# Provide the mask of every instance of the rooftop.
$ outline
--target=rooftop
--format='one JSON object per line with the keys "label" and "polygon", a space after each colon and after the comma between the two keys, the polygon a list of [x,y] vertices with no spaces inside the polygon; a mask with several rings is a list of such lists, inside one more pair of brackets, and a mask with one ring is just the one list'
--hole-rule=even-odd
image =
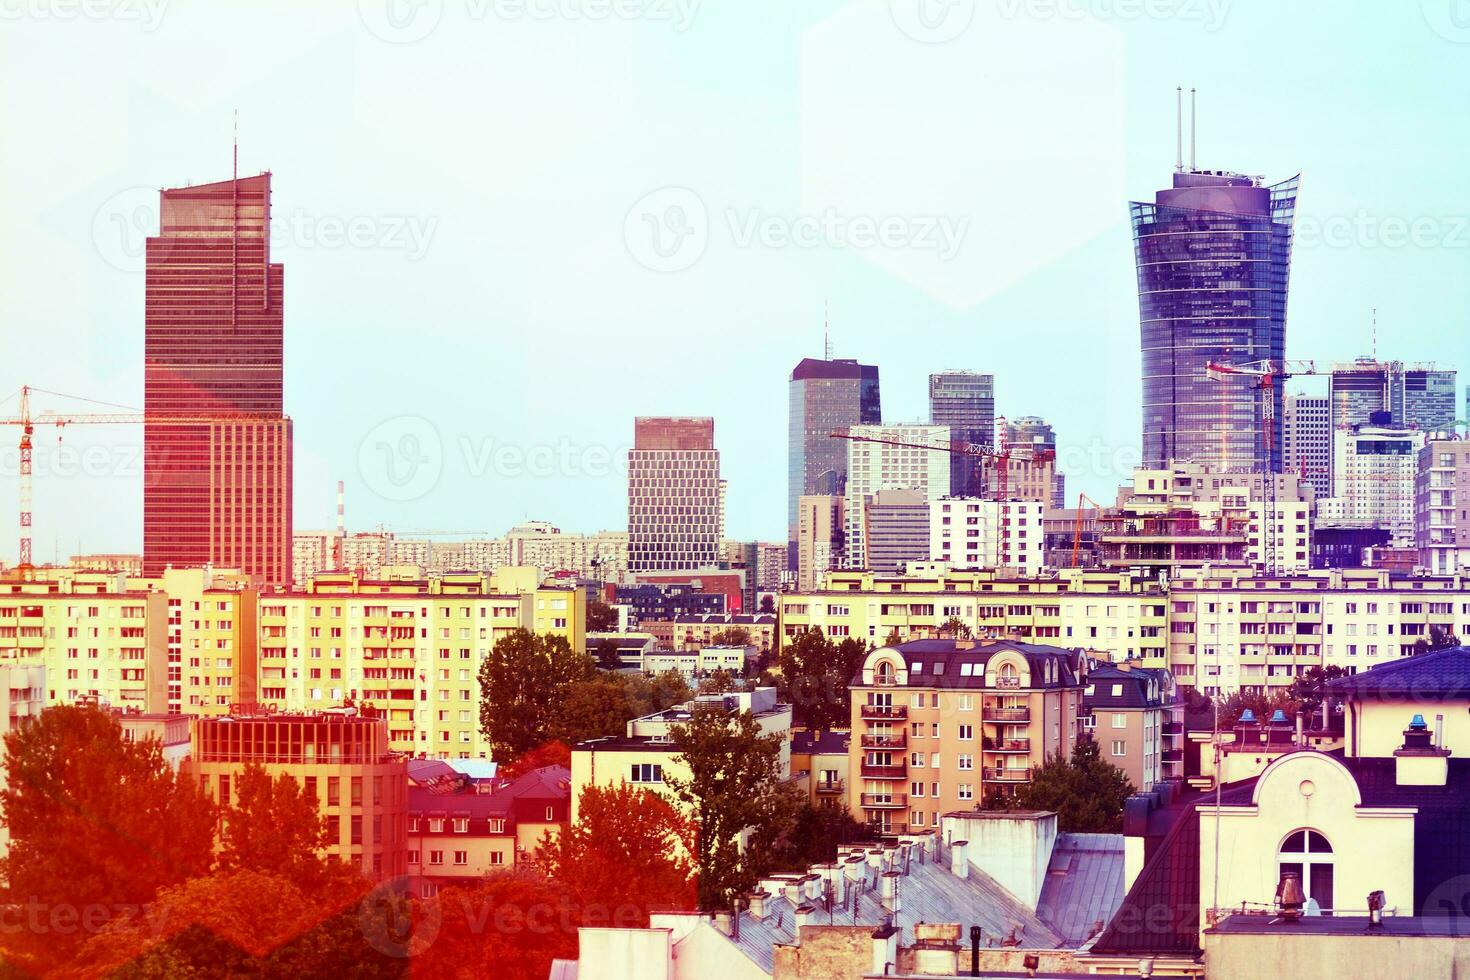
{"label": "rooftop", "polygon": [[1470,648],[1459,646],[1419,654],[1378,665],[1350,676],[1334,679],[1328,683],[1327,690],[1334,695],[1362,697],[1378,700],[1406,700],[1431,696],[1443,696],[1470,701]]}

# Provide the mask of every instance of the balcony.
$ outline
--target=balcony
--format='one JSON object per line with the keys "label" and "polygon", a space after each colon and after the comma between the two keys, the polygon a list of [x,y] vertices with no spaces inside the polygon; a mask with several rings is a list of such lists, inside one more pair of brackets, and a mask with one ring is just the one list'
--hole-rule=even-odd
{"label": "balcony", "polygon": [[1027,737],[1019,739],[1000,739],[996,740],[986,739],[984,743],[984,751],[992,753],[1014,753],[1025,754],[1030,752],[1030,741]]}
{"label": "balcony", "polygon": [[864,825],[865,834],[872,837],[888,837],[907,834],[908,829],[906,823],[892,822],[886,824],[880,821],[872,821]]}
{"label": "balcony", "polygon": [[820,795],[837,795],[842,794],[845,790],[845,782],[839,778],[835,780],[820,780],[814,783],[815,792]]}
{"label": "balcony", "polygon": [[983,781],[1011,784],[1030,782],[1030,770],[1019,768],[984,768],[983,773]]}
{"label": "balcony", "polygon": [[907,805],[907,796],[903,794],[861,794],[861,806],[865,808],[886,809],[905,809]]}
{"label": "balcony", "polygon": [[983,720],[1010,723],[1027,723],[1030,719],[1029,707],[1005,707],[992,704],[985,704],[983,711]]}
{"label": "balcony", "polygon": [[882,749],[904,749],[906,745],[906,736],[902,732],[893,734],[865,734],[860,737],[860,744],[862,748]]}
{"label": "balcony", "polygon": [[863,704],[860,709],[860,717],[865,720],[904,720],[907,716],[907,707],[900,705]]}
{"label": "balcony", "polygon": [[865,762],[860,767],[861,775],[866,778],[887,779],[905,779],[907,775],[907,767],[905,763],[891,764],[872,764]]}

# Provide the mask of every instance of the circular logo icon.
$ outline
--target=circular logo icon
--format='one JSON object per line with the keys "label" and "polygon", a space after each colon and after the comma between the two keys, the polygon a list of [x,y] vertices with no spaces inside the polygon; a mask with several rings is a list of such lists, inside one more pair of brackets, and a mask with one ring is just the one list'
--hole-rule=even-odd
{"label": "circular logo icon", "polygon": [[402,44],[413,43],[424,39],[438,27],[444,13],[444,0],[358,0],[359,18],[371,34],[387,43]]}
{"label": "circular logo icon", "polygon": [[1470,43],[1470,0],[1421,0],[1421,13],[1429,28],[1443,38],[1455,43]]}
{"label": "circular logo icon", "polygon": [[359,472],[369,490],[386,500],[402,502],[421,498],[433,490],[442,474],[443,462],[442,442],[436,427],[426,419],[416,416],[402,416],[384,421],[371,430],[360,443],[358,456]]}
{"label": "circular logo icon", "polygon": [[396,958],[412,957],[428,949],[438,937],[442,924],[442,910],[438,901],[415,903],[412,898],[412,880],[405,877],[382,883],[369,892],[359,904],[358,922],[360,932],[369,945],[383,955]]}
{"label": "circular logo icon", "polygon": [[132,187],[114,194],[101,204],[94,214],[92,226],[92,237],[97,251],[109,265],[124,272],[140,272],[145,266],[147,238],[159,234],[159,192],[156,188]]}
{"label": "circular logo icon", "polygon": [[926,44],[939,44],[953,40],[965,32],[973,21],[976,12],[974,0],[889,0],[890,16],[900,31],[912,39]]}
{"label": "circular logo icon", "polygon": [[666,187],[650,192],[634,204],[625,217],[624,236],[629,253],[642,265],[655,272],[676,272],[690,268],[699,260],[707,247],[709,236],[708,214],[703,201],[694,191],[683,187]]}

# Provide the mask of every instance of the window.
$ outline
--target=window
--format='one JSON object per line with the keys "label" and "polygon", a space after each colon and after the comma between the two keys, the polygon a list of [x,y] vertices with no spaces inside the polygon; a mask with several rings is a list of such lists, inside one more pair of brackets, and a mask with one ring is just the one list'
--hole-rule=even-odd
{"label": "window", "polygon": [[443,861],[443,850],[431,850],[429,853],[429,863],[432,865],[442,865]]}
{"label": "window", "polygon": [[970,711],[974,710],[973,695],[966,694],[959,696],[959,710],[964,711]]}
{"label": "window", "polygon": [[1126,742],[1123,740],[1113,740],[1111,747],[1113,756],[1118,757],[1126,756]]}
{"label": "window", "polygon": [[454,853],[454,864],[456,865],[463,866],[468,864],[468,852],[465,850],[456,850]]}
{"label": "window", "polygon": [[1279,852],[1279,874],[1292,873],[1299,874],[1305,896],[1310,900],[1314,900],[1321,910],[1328,913],[1333,907],[1333,870],[1334,856],[1332,847],[1325,837],[1316,830],[1306,829],[1296,831],[1286,837]]}
{"label": "window", "polygon": [[973,784],[958,784],[958,799],[963,800],[969,800],[973,799]]}
{"label": "window", "polygon": [[465,817],[455,817],[453,820],[453,829],[455,833],[468,833],[469,827],[469,819]]}
{"label": "window", "polygon": [[1112,727],[1115,729],[1122,729],[1127,727],[1127,715],[1123,713],[1112,713]]}
{"label": "window", "polygon": [[499,866],[504,864],[504,852],[496,851],[490,854],[490,864],[493,866]]}
{"label": "window", "polygon": [[958,755],[958,770],[973,770],[973,755],[965,754]]}
{"label": "window", "polygon": [[415,849],[407,851],[407,863],[411,866],[415,866],[419,864],[419,851]]}
{"label": "window", "polygon": [[960,740],[973,740],[973,726],[968,724],[960,724],[958,727],[958,736]]}
{"label": "window", "polygon": [[663,783],[661,764],[643,763],[645,764],[631,764],[631,781],[637,783]]}

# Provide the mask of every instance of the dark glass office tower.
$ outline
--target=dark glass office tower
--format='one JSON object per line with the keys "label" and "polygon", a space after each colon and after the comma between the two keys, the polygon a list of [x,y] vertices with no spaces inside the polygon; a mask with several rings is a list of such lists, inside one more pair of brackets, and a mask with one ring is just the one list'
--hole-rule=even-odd
{"label": "dark glass office tower", "polygon": [[1283,360],[1292,231],[1299,176],[1268,187],[1256,178],[1221,171],[1176,171],[1172,187],[1158,191],[1154,203],[1131,203],[1140,308],[1143,387],[1143,465],[1160,468],[1171,461],[1194,461],[1229,470],[1254,472],[1281,471],[1282,387],[1273,387],[1275,430],[1268,444],[1262,437],[1263,395],[1254,378],[1239,376],[1221,381],[1206,376],[1206,364]]}
{"label": "dark glass office tower", "polygon": [[805,358],[792,371],[789,393],[788,519],[788,569],[797,569],[797,530],[799,498],[804,495],[842,495],[846,485],[848,443],[844,440],[831,438],[832,432],[845,432],[854,424],[881,424],[879,368],[848,359],[828,360]]}
{"label": "dark glass office tower", "polygon": [[[952,371],[929,375],[930,423],[949,427],[953,441],[990,446],[994,443],[995,420],[994,375],[961,371]],[[951,457],[951,494],[957,496],[981,496],[985,488],[978,457],[956,454]]]}

